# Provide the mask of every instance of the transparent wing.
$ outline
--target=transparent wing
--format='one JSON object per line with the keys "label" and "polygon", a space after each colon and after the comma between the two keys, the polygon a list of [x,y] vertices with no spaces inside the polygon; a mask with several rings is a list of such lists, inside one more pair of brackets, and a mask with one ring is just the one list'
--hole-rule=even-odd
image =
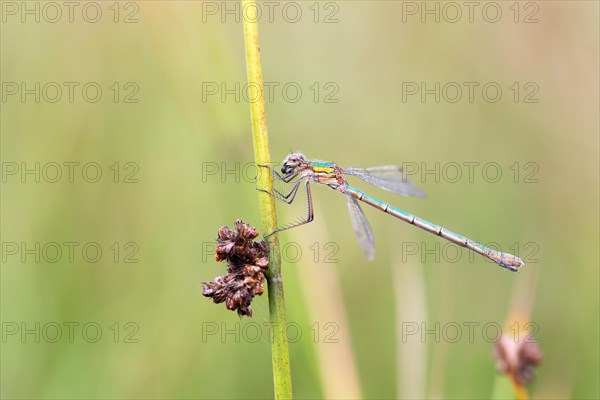
{"label": "transparent wing", "polygon": [[354,231],[359,241],[359,244],[369,260],[373,259],[374,255],[374,238],[369,224],[365,216],[356,199],[351,196],[352,195],[347,194],[347,202],[351,218]]}
{"label": "transparent wing", "polygon": [[425,193],[413,184],[408,178],[404,170],[400,166],[383,166],[364,168],[352,168],[342,169],[343,172],[349,175],[355,176],[373,185],[385,190],[405,196],[425,197]]}

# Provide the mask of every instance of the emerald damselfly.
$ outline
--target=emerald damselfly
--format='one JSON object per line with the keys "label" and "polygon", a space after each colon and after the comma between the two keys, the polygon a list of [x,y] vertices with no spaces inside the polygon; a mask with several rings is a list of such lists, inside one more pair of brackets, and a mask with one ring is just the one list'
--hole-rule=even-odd
{"label": "emerald damselfly", "polygon": [[425,197],[424,193],[411,182],[407,178],[406,174],[401,167],[392,165],[364,168],[343,168],[331,162],[310,161],[301,153],[291,153],[284,159],[280,174],[271,167],[260,165],[270,169],[278,180],[288,183],[294,183],[290,191],[286,194],[274,189],[273,193],[267,192],[276,198],[289,204],[293,202],[303,180],[306,188],[308,207],[308,216],[301,221],[277,229],[268,235],[302,225],[311,222],[314,218],[314,212],[310,184],[314,182],[323,184],[346,195],[347,203],[349,209],[353,227],[361,247],[369,259],[374,258],[374,238],[369,224],[357,201],[361,201],[399,219],[445,239],[453,243],[466,248],[491,260],[502,267],[512,271],[517,271],[524,263],[519,257],[492,249],[461,235],[450,231],[438,225],[425,220],[375,198],[348,184],[344,175],[354,176],[382,189],[406,196]]}

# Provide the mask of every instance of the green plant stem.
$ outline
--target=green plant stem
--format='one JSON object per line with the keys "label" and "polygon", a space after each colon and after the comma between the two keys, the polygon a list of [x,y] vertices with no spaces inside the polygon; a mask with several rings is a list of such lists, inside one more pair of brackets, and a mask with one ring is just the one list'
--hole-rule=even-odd
{"label": "green plant stem", "polygon": [[[292,399],[292,394],[288,344],[285,329],[285,313],[283,283],[281,275],[281,257],[279,247],[278,234],[270,235],[267,241],[270,251],[269,259],[270,263],[267,275],[270,318],[272,333],[272,361],[275,399]],[[271,165],[263,90],[263,84],[260,60],[260,52],[256,11],[257,7],[255,0],[242,0],[244,36],[246,53],[247,75],[250,105],[255,163],[265,165]],[[273,232],[277,226],[274,198],[267,193],[259,192],[259,203],[261,215],[263,232]],[[257,179],[259,187],[272,193],[273,189],[271,171],[264,169]]]}

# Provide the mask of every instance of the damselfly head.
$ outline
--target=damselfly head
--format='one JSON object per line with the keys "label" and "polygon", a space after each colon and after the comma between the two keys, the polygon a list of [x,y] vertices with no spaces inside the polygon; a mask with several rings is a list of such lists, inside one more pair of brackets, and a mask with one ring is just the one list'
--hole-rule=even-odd
{"label": "damselfly head", "polygon": [[304,162],[306,162],[305,156],[301,153],[290,153],[283,161],[283,165],[280,171],[285,174],[292,172],[299,166]]}

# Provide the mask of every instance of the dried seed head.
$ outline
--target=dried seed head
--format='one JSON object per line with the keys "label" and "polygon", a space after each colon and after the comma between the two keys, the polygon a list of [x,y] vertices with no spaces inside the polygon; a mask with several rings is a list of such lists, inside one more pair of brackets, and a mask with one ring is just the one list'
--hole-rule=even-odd
{"label": "dried seed head", "polygon": [[542,361],[543,357],[541,350],[536,340],[529,335],[521,337],[517,340],[507,335],[502,335],[500,339],[495,345],[493,353],[497,360],[497,369],[501,372],[506,373],[513,377],[520,384],[526,384],[532,380],[535,375],[535,367]]}
{"label": "dried seed head", "polygon": [[269,266],[268,257],[268,249],[264,241],[254,242],[259,233],[255,228],[238,220],[235,224],[235,230],[222,226],[217,235],[216,261],[226,260],[228,264],[228,273],[223,277],[217,277],[213,282],[203,283],[203,295],[212,298],[215,303],[225,302],[229,310],[236,310],[240,316],[252,316],[251,304],[253,297],[264,293],[264,285],[265,273]]}
{"label": "dried seed head", "polygon": [[217,245],[216,251],[217,257],[217,261],[228,260],[228,271],[232,272],[246,264],[255,264],[259,258],[266,258],[268,255],[268,250],[266,245],[263,241],[257,242],[252,241],[258,236],[258,231],[249,225],[239,220],[235,222],[235,230],[232,230],[228,227],[223,227],[219,230],[216,241]]}

